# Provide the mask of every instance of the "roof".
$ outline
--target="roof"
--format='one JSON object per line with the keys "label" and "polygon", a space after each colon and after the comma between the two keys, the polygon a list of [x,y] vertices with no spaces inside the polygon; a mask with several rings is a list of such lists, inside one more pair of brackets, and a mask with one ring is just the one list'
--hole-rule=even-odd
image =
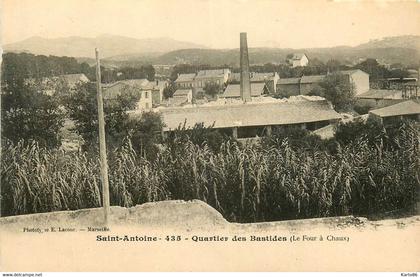
{"label": "roof", "polygon": [[214,124],[214,128],[224,128],[246,126],[256,126],[279,125],[293,124],[314,122],[328,120],[335,120],[342,117],[332,109],[327,101],[323,100],[321,101],[308,101],[277,103],[264,103],[260,102],[243,104],[193,107],[184,108],[162,109],[161,111],[165,126],[164,131],[173,130],[186,123],[186,127],[190,128],[198,123],[202,123],[206,126],[210,126]]}
{"label": "roof", "polygon": [[178,78],[174,81],[177,82],[188,82],[193,81],[196,75],[195,73],[189,73],[187,74],[179,74]]}
{"label": "roof", "polygon": [[173,97],[169,98],[162,103],[163,105],[172,106],[180,106],[188,101],[187,97]]}
{"label": "roof", "polygon": [[[221,96],[222,98],[239,97],[240,97],[240,84],[229,84],[226,88],[224,92]],[[255,97],[260,96],[264,93],[264,89],[265,85],[264,83],[252,83],[250,84],[251,90],[251,96]]]}
{"label": "roof", "polygon": [[228,69],[213,69],[209,70],[202,70],[198,71],[196,78],[196,79],[211,78],[219,77],[223,77],[225,73],[230,72],[230,70]]}
{"label": "roof", "polygon": [[72,74],[60,75],[59,77],[63,79],[70,85],[74,85],[78,83],[79,82],[89,82],[89,79],[84,75],[86,74],[81,73],[79,74]]}
{"label": "roof", "polygon": [[[253,82],[262,82],[268,80],[273,80],[275,77],[277,73],[276,72],[260,73],[254,72],[250,72],[250,81]],[[231,73],[230,78],[233,81],[240,81],[240,73]]]}
{"label": "roof", "polygon": [[303,53],[294,53],[292,58],[290,59],[295,60],[300,60],[304,57],[302,56],[307,56]]}
{"label": "roof", "polygon": [[105,89],[103,90],[109,92],[122,89],[123,87],[128,86],[132,88],[143,90],[151,90],[155,89],[154,82],[150,82],[146,79],[132,79],[128,80],[123,80],[110,84],[104,84],[101,86]]}
{"label": "roof", "polygon": [[353,73],[359,72],[369,75],[369,74],[359,69],[352,69],[350,70],[343,70],[339,71],[339,73],[347,75],[347,74],[350,75],[355,74]]}
{"label": "roof", "polygon": [[301,83],[305,84],[306,83],[317,83],[322,81],[325,77],[325,75],[312,75],[308,76],[302,76],[301,79]]}
{"label": "roof", "polygon": [[300,80],[300,78],[280,78],[277,82],[277,84],[285,85],[292,84],[299,84]]}
{"label": "roof", "polygon": [[366,92],[355,96],[355,97],[365,99],[402,99],[402,91],[394,90],[373,89],[370,89],[370,90]]}
{"label": "roof", "polygon": [[178,89],[174,92],[173,96],[186,96],[190,93],[192,93],[192,90],[190,89]]}
{"label": "roof", "polygon": [[388,117],[404,115],[419,114],[420,114],[420,104],[417,103],[411,100],[409,100],[404,102],[378,109],[370,111],[369,113],[376,115],[380,117]]}

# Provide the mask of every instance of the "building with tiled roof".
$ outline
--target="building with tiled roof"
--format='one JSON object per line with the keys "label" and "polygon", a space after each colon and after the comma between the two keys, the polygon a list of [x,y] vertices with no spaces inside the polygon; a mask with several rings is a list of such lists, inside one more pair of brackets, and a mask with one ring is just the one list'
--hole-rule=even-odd
{"label": "building with tiled roof", "polygon": [[179,88],[190,88],[195,87],[195,80],[196,73],[189,73],[185,74],[179,74],[176,80],[175,81],[176,86]]}
{"label": "building with tiled roof", "polygon": [[[277,82],[277,94],[278,94],[284,97],[288,97],[292,95],[306,95],[315,89],[319,88],[319,83],[322,82],[327,75],[311,75],[305,76],[305,75],[299,78],[280,78]],[[356,96],[360,94],[365,93],[369,90],[369,74],[366,73],[358,69],[353,70],[339,71],[339,73],[343,75],[346,81],[354,85],[353,89]]]}
{"label": "building with tiled roof", "polygon": [[137,109],[142,110],[148,110],[152,109],[153,105],[153,94],[157,89],[154,81],[149,81],[146,79],[131,79],[129,80],[122,80],[109,85],[103,86],[103,95],[105,100],[113,100],[120,96],[124,94],[132,94],[138,97]]}
{"label": "building with tiled roof", "polygon": [[391,123],[397,119],[409,119],[414,120],[420,122],[420,104],[412,100],[408,100],[403,102],[382,108],[369,111],[369,116],[381,120],[385,124]]}
{"label": "building with tiled roof", "polygon": [[[258,97],[260,96],[269,94],[268,88],[267,87],[265,83],[264,82],[262,83],[252,83],[250,84],[251,92],[251,97]],[[224,92],[220,97],[223,98],[240,98],[240,84],[229,84],[226,88]]]}
{"label": "building with tiled roof", "polygon": [[276,128],[289,125],[300,126],[303,128],[310,128],[314,126],[324,126],[337,121],[342,117],[333,110],[330,104],[325,100],[318,100],[314,101],[304,100],[293,102],[284,102],[279,101],[271,102],[250,102],[246,104],[230,104],[210,106],[189,107],[179,108],[166,108],[160,110],[165,125],[164,132],[169,132],[174,130],[185,123],[185,128],[191,128],[200,123],[207,127],[212,126],[239,138],[243,137],[247,134],[252,133],[259,135],[263,135],[260,131],[265,130],[270,132],[272,128]]}
{"label": "building with tiled roof", "polygon": [[299,66],[303,67],[308,65],[309,61],[308,57],[303,53],[294,53],[290,59],[288,61],[290,65],[294,68],[295,67],[299,67]]}

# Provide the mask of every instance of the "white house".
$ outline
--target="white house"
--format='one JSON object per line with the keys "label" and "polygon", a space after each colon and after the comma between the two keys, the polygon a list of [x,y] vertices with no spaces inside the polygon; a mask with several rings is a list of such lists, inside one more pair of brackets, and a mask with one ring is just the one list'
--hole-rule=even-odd
{"label": "white house", "polygon": [[136,109],[147,111],[152,109],[152,103],[153,105],[152,97],[152,93],[155,87],[153,82],[150,82],[146,79],[134,79],[130,80],[122,80],[108,86],[104,87],[103,95],[105,100],[114,100],[119,96],[123,94],[134,94],[139,98]]}
{"label": "white house", "polygon": [[303,67],[308,65],[309,61],[308,57],[303,53],[295,53],[289,60],[290,65],[294,68],[295,67],[301,66]]}

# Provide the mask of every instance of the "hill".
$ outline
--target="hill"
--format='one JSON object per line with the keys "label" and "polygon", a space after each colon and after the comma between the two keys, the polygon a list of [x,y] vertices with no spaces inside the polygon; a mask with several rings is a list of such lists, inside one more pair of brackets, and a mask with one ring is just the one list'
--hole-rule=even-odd
{"label": "hill", "polygon": [[[362,59],[371,58],[377,59],[382,63],[400,63],[407,66],[420,64],[420,36],[399,36],[395,37],[389,37],[378,40],[373,40],[355,47],[343,46],[324,48],[306,48],[302,49],[280,48],[249,48],[250,64],[281,63],[285,62],[287,54],[299,52],[306,53],[310,59],[316,58],[324,62],[334,58],[342,63],[350,65],[357,63]],[[183,63],[194,64],[207,64],[213,66],[222,65],[235,66],[239,66],[239,49],[195,49],[182,49],[176,50],[156,56],[142,56],[137,54],[127,55],[122,58],[114,57],[106,61],[114,64],[135,66],[139,64],[179,64]]]}
{"label": "hill", "polygon": [[145,56],[153,56],[178,49],[193,48],[207,48],[204,46],[188,42],[179,41],[169,38],[161,38],[139,39],[121,36],[109,35],[102,35],[94,38],[79,37],[75,36],[70,37],[50,39],[39,37],[32,37],[19,42],[4,45],[4,50],[8,52],[29,52],[35,54],[60,56],[83,57],[93,58],[95,54],[93,50],[96,47],[101,48],[101,57],[110,57],[117,56],[124,57],[124,55],[133,54]]}
{"label": "hill", "polygon": [[[178,41],[168,38],[144,39],[137,39],[119,36],[103,35],[95,38],[72,37],[55,39],[46,39],[38,37],[34,37],[18,43],[5,45],[5,50],[18,52],[26,51],[36,54],[78,57],[78,61],[85,61],[92,65],[94,64],[94,58],[93,48],[100,46],[103,65],[111,67],[126,66],[136,66],[148,64],[180,64],[184,63],[195,64],[207,64],[213,66],[223,65],[238,66],[239,62],[239,49],[210,49],[193,43]],[[338,60],[342,63],[350,65],[357,63],[362,59],[371,58],[376,58],[382,63],[400,63],[407,66],[418,66],[420,62],[420,36],[402,36],[388,37],[367,42],[354,47],[342,46],[323,48],[307,48],[301,49],[279,48],[249,48],[250,64],[279,63],[285,62],[287,54],[299,52],[306,53],[310,59],[316,58],[324,62],[333,59]]]}

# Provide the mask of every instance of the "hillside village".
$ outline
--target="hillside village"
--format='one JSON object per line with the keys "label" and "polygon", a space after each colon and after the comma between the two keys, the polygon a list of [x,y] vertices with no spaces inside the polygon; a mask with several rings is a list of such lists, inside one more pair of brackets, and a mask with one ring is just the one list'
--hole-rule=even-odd
{"label": "hillside village", "polygon": [[[164,124],[163,133],[171,132],[182,126],[192,128],[198,124],[209,126],[237,139],[242,138],[262,137],[271,134],[272,130],[291,126],[305,129],[327,138],[333,135],[332,130],[337,123],[362,116],[365,120],[367,116],[387,122],[395,118],[408,118],[420,121],[420,107],[417,100],[420,96],[418,71],[412,71],[411,77],[381,79],[381,88],[371,83],[369,74],[360,69],[339,69],[320,75],[303,75],[299,77],[281,78],[277,72],[251,72],[246,41],[240,48],[242,58],[246,60],[240,64],[240,72],[234,72],[232,68],[204,69],[191,73],[178,73],[173,81],[167,76],[158,75],[155,80],[141,79],[128,79],[102,85],[105,101],[113,101],[124,94],[135,94],[138,100],[134,109],[129,112],[132,117],[139,118],[143,113],[152,111],[161,114]],[[339,75],[342,83],[351,88],[355,106],[370,110],[368,114],[339,110],[319,94],[322,83],[327,77]],[[285,62],[290,68],[306,68],[310,60],[305,53],[289,54]],[[83,83],[90,82],[84,74],[71,74],[60,77],[72,87],[78,82]],[[398,109],[393,107],[407,107]]]}

